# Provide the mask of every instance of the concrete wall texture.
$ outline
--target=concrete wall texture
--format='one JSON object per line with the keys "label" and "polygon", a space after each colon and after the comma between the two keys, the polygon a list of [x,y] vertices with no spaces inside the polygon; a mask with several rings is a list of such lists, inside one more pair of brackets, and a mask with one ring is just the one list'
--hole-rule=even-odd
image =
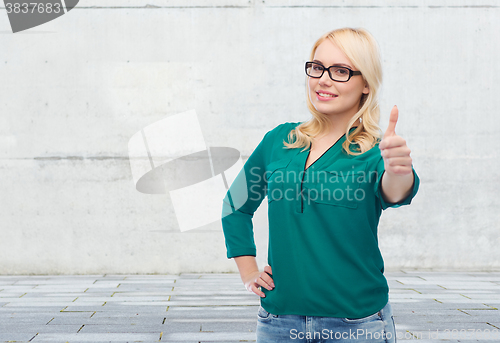
{"label": "concrete wall texture", "polygon": [[[422,185],[411,205],[383,211],[379,228],[379,241],[387,269],[411,268],[499,270],[500,266],[500,165],[498,148],[500,75],[500,0],[459,0],[353,1],[329,0],[191,0],[81,0],[76,8],[64,16],[33,29],[13,34],[4,10],[0,16],[1,113],[0,118],[0,274],[58,274],[221,272],[237,271],[234,261],[227,259],[220,221],[191,231],[180,232],[170,196],[138,193],[133,183],[127,149],[130,137],[152,122],[195,108],[207,145],[237,148],[245,161],[266,132],[282,122],[307,120],[310,116],[306,106],[303,67],[314,41],[324,32],[344,26],[368,28],[381,47],[384,75],[381,103],[381,128],[386,129],[391,108],[396,103],[401,114],[395,131],[406,139]],[[267,250],[267,200],[253,216],[259,266],[265,266]]]}

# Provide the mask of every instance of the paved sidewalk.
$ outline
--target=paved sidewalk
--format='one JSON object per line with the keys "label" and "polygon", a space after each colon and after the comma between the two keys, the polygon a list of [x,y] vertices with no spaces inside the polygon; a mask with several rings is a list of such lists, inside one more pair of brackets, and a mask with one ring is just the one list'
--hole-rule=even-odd
{"label": "paved sidewalk", "polygon": [[[259,303],[258,297],[246,291],[238,274],[183,274],[179,275],[96,275],[74,276],[0,276],[0,342],[243,342],[255,342],[256,316]],[[398,341],[417,339],[419,343],[432,342],[500,342],[500,272],[437,272],[401,271],[386,273],[390,288],[390,298],[395,318]]]}

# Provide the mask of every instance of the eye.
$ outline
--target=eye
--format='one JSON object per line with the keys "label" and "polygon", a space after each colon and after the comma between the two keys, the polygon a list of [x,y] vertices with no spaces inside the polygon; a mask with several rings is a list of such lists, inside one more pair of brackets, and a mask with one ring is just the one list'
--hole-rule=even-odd
{"label": "eye", "polygon": [[332,68],[334,69],[334,73],[341,76],[344,76],[349,74],[349,71],[345,68],[337,67],[339,68]]}

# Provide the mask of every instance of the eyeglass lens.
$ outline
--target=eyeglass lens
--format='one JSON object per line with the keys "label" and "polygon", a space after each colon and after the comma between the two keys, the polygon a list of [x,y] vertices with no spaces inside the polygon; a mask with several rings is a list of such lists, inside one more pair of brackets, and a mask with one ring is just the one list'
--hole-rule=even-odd
{"label": "eyeglass lens", "polygon": [[[350,76],[349,70],[347,68],[332,66],[328,68],[330,72],[330,76],[333,80],[340,81],[347,81]],[[307,63],[306,70],[307,75],[311,77],[318,78],[322,76],[323,72],[326,68],[320,64],[314,63]]]}

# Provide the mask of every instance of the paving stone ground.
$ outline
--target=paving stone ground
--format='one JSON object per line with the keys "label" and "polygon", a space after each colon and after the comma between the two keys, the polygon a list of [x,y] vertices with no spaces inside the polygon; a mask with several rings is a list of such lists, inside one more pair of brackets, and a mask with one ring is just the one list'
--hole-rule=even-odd
{"label": "paving stone ground", "polygon": [[[0,276],[0,342],[186,342],[255,342],[256,316],[259,303],[258,297],[246,291],[238,274],[182,274],[178,275],[95,275],[53,276]],[[419,343],[452,342],[500,342],[500,272],[432,272],[403,270],[385,274],[390,286],[390,299],[393,309],[398,341],[418,340]]]}

